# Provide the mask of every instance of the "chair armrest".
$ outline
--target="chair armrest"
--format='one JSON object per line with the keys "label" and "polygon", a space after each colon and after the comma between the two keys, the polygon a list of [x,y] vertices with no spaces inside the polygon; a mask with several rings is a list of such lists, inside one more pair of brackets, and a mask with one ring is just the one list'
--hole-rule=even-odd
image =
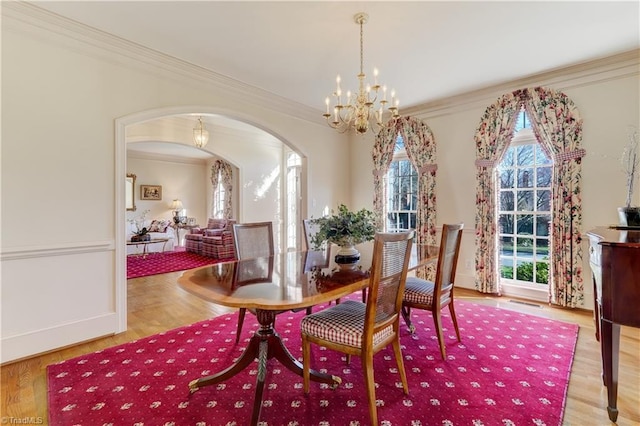
{"label": "chair armrest", "polygon": [[209,237],[212,236],[219,236],[223,235],[224,229],[205,229],[204,231],[204,235]]}

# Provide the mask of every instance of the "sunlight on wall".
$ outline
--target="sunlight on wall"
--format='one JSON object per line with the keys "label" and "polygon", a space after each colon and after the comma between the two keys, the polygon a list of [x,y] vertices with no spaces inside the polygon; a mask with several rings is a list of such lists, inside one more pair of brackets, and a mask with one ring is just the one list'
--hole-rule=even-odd
{"label": "sunlight on wall", "polygon": [[265,197],[270,187],[276,182],[279,175],[280,171],[277,166],[263,181],[261,185],[256,188],[255,193],[256,198],[253,200],[256,201]]}

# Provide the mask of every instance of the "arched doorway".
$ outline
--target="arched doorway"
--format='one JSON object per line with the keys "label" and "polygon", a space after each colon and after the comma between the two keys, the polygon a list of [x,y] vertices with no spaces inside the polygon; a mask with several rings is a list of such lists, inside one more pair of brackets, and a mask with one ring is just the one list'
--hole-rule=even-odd
{"label": "arched doorway", "polygon": [[[291,212],[287,205],[285,197],[269,197],[274,193],[287,192],[285,153],[297,151],[294,145],[262,123],[256,121],[251,117],[210,107],[194,106],[184,106],[149,110],[115,119],[115,209],[115,278],[116,282],[115,301],[119,332],[126,330],[127,326],[126,240],[125,176],[127,172],[127,142],[172,142],[177,148],[192,149],[192,124],[175,124],[176,128],[171,128],[167,123],[176,122],[195,123],[198,116],[212,117],[212,122],[225,122],[227,126],[220,126],[216,132],[210,127],[210,143],[201,149],[225,160],[238,167],[238,181],[237,220],[248,221],[269,220],[273,218],[255,215],[268,214],[269,209],[252,207],[254,204],[267,205],[276,213],[273,219],[277,226],[279,240],[288,242],[287,232],[292,232],[285,224]],[[301,158],[301,192],[295,196],[306,201],[306,160]],[[149,130],[156,137],[149,137],[134,131],[152,125],[162,123],[159,130]],[[307,211],[302,211],[308,203],[300,202],[299,218],[305,217]],[[264,147],[269,156],[256,153],[256,146]],[[261,170],[256,164],[271,168]]]}

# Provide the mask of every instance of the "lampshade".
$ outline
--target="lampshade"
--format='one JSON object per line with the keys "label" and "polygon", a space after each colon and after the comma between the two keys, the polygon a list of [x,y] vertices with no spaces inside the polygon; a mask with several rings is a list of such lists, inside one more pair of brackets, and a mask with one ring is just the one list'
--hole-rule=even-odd
{"label": "lampshade", "polygon": [[171,209],[174,210],[179,210],[183,209],[183,206],[182,202],[178,199],[174,199],[171,205]]}

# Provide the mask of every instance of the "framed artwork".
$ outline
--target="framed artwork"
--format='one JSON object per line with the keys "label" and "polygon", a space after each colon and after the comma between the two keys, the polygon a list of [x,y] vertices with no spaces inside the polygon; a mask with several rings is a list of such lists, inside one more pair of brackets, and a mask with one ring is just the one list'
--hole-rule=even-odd
{"label": "framed artwork", "polygon": [[196,224],[196,218],[194,217],[188,217],[187,221],[187,225],[191,226],[195,226]]}
{"label": "framed artwork", "polygon": [[140,196],[141,200],[154,200],[158,201],[162,200],[162,189],[161,185],[140,185],[141,192]]}

